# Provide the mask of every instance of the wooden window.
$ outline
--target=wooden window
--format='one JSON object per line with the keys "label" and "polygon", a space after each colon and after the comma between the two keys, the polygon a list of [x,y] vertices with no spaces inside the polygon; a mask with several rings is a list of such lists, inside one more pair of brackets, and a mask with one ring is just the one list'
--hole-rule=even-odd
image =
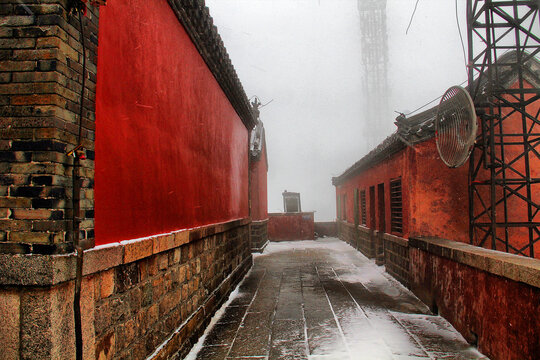
{"label": "wooden window", "polygon": [[403,234],[403,220],[402,197],[402,189],[401,178],[390,180],[390,198],[391,220],[391,232],[396,233]]}
{"label": "wooden window", "polygon": [[360,196],[361,216],[361,223],[362,225],[366,225],[367,224],[366,207],[366,194],[365,190],[363,190],[360,192]]}

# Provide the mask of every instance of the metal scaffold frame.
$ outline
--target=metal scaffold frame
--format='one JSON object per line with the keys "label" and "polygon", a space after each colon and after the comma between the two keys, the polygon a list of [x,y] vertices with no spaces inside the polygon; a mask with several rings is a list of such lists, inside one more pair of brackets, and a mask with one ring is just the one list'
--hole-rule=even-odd
{"label": "metal scaffold frame", "polygon": [[[468,80],[470,93],[477,109],[480,131],[470,160],[469,177],[469,194],[470,240],[471,244],[523,255],[534,257],[535,246],[540,246],[540,205],[538,201],[540,194],[540,178],[534,176],[539,173],[530,167],[540,156],[540,122],[537,114],[528,113],[527,109],[534,102],[540,99],[540,85],[525,81],[525,64],[540,53],[540,35],[533,32],[539,21],[539,1],[499,0],[467,0],[467,15],[469,58]],[[513,86],[504,85],[509,72],[517,76]],[[511,209],[526,209],[519,216]],[[518,124],[519,130],[511,126],[509,119]]]}

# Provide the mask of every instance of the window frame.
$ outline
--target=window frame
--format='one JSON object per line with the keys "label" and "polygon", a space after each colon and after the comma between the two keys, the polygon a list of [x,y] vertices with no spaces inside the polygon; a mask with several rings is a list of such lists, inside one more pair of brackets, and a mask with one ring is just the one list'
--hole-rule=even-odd
{"label": "window frame", "polygon": [[390,214],[391,212],[390,230],[392,233],[399,234],[403,234],[403,200],[402,181],[401,177],[390,180]]}

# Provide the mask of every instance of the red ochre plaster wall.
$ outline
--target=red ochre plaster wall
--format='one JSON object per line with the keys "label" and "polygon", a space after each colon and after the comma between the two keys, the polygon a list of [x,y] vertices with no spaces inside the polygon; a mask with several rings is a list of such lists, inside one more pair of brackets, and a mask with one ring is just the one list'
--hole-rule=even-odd
{"label": "red ochre plaster wall", "polygon": [[[508,222],[528,222],[527,206],[525,202],[516,196],[512,195],[507,198],[508,216]],[[525,157],[520,157],[523,153],[523,145],[519,144],[513,145],[506,144],[504,149],[506,161],[512,163],[512,167],[522,174],[525,174]],[[521,115],[509,108],[503,108],[503,116],[509,116],[504,121],[504,131],[508,133],[523,133],[523,127]],[[510,227],[507,231],[513,247],[520,249],[528,245],[528,230],[523,227]],[[532,153],[529,156],[531,178],[540,178],[540,158]],[[540,184],[531,184],[531,197],[534,203],[540,203]],[[540,101],[537,100],[527,106],[527,112],[534,117],[538,116],[540,109]],[[504,222],[504,203],[501,201],[496,207],[497,217],[497,221]],[[490,171],[481,168],[478,176],[476,180],[480,182],[490,179]],[[478,190],[483,200],[490,199],[489,194],[490,186],[480,186]],[[520,188],[516,185],[511,187],[523,197],[527,197],[527,192],[525,187]],[[507,179],[519,179],[515,171],[507,169],[506,174]],[[540,243],[535,243],[535,258],[540,258]],[[501,227],[497,232],[499,238],[504,239],[505,235],[505,229]],[[501,242],[496,242],[497,250],[506,251],[505,245]],[[531,119],[526,119],[526,126],[527,132],[531,129],[533,124]],[[501,199],[503,195],[501,187],[497,187],[496,199]],[[484,222],[489,223],[490,219],[487,214],[479,218],[479,222]],[[475,196],[476,206],[480,210],[482,206]],[[487,240],[485,246],[491,247],[491,240]],[[531,88],[530,84],[525,83],[525,88]],[[528,94],[525,99],[529,99],[533,96]],[[516,253],[511,247],[508,252]],[[475,156],[481,156],[479,149]],[[517,83],[512,86],[512,88],[517,88]],[[537,222],[540,214],[535,217]],[[529,251],[525,250],[526,254],[529,255]],[[513,141],[518,141],[516,137]]]}
{"label": "red ochre plaster wall", "polygon": [[310,240],[315,239],[314,230],[314,212],[304,212],[302,213],[269,213],[268,232],[268,237],[270,241]]}
{"label": "red ochre plaster wall", "polygon": [[[346,195],[346,222],[354,223],[353,201],[355,188],[366,190],[367,226],[379,230],[378,218],[375,224],[370,222],[369,207],[370,198],[369,187],[374,185],[378,197],[377,185],[383,181],[385,185],[385,196],[386,232],[390,232],[390,219],[389,180],[402,175],[403,201],[403,234],[395,234],[406,238],[416,236],[434,236],[469,243],[469,209],[468,180],[469,162],[456,169],[447,168],[440,159],[434,138],[415,145],[413,149],[408,147],[381,163],[376,165],[337,187],[338,196]],[[525,202],[514,195],[507,198],[508,222],[527,222],[527,208]],[[505,157],[519,173],[525,173],[525,157],[520,157],[523,152],[523,145],[505,145]],[[523,127],[521,115],[507,108],[502,110],[508,118],[504,120],[504,132],[509,133],[523,133]],[[508,231],[511,246],[520,249],[528,244],[528,231],[522,227],[511,227]],[[529,157],[531,178],[540,178],[540,158],[531,153]],[[531,197],[534,203],[540,203],[540,184],[531,184]],[[540,112],[540,101],[538,100],[527,106],[528,113],[535,115]],[[499,223],[504,221],[504,204],[501,200],[496,207]],[[490,178],[489,170],[481,168],[476,181],[482,182]],[[489,186],[477,188],[484,201],[489,201]],[[526,187],[513,186],[514,190],[522,196],[527,197]],[[513,170],[506,170],[507,179],[518,178]],[[535,244],[534,257],[540,258],[540,245]],[[482,209],[478,196],[474,196],[476,209]],[[497,250],[507,251],[502,242],[497,242]],[[490,222],[488,215],[478,218],[478,222]],[[502,189],[497,187],[497,199],[503,198]],[[532,119],[526,119],[526,129],[532,128]],[[504,228],[500,228],[497,233],[500,238],[504,238]],[[376,219],[378,214],[378,199],[375,199]],[[491,249],[491,242],[486,240],[484,246]],[[475,238],[483,236],[480,231]],[[508,252],[516,253],[511,247]],[[480,156],[478,149],[476,156]]]}
{"label": "red ochre plaster wall", "polygon": [[263,148],[260,159],[251,163],[251,170],[250,168],[251,176],[251,218],[255,221],[259,221],[268,219],[267,202],[267,161],[265,148]]}
{"label": "red ochre plaster wall", "polygon": [[[385,232],[406,238],[413,236],[436,236],[463,242],[469,242],[468,233],[468,163],[457,169],[450,169],[440,160],[436,147],[435,140],[432,139],[416,145],[412,148],[408,147],[384,161],[364,171],[337,188],[337,194],[341,196],[346,193],[346,221],[354,224],[354,189],[366,190],[366,218],[368,227],[375,229],[380,229],[379,218],[378,184],[384,183],[385,205]],[[401,176],[402,187],[403,233],[391,232],[390,189],[390,181]],[[376,223],[372,224],[370,220],[370,186],[375,186],[375,215]]]}
{"label": "red ochre plaster wall", "polygon": [[240,218],[248,217],[248,132],[182,26],[166,1],[129,0],[125,1],[113,0],[100,10],[100,22],[96,111],[95,233],[97,245]]}
{"label": "red ochre plaster wall", "polygon": [[431,139],[422,143],[415,145],[410,167],[413,169],[409,180],[411,184],[411,213],[410,236],[434,236],[469,243],[468,166],[468,162],[458,168],[450,168],[445,165],[440,158],[436,146],[435,139]]}
{"label": "red ochre plaster wall", "polygon": [[[403,233],[394,233],[394,235],[408,237],[409,231],[409,199],[410,195],[409,172],[410,171],[408,158],[411,156],[409,149],[405,149],[386,160],[366,170],[337,187],[337,193],[340,197],[346,194],[346,221],[350,223],[354,223],[354,189],[358,188],[358,195],[360,199],[360,193],[363,189],[366,194],[366,216],[367,226],[375,229],[379,229],[378,208],[378,198],[377,187],[379,183],[384,183],[385,197],[385,214],[386,232],[391,233],[390,228],[391,220],[389,191],[390,181],[397,178],[401,177],[402,186],[403,226]],[[375,185],[375,203],[376,223],[371,225],[370,216],[370,187]],[[359,206],[359,223],[362,221],[361,203],[359,198],[358,204]]]}

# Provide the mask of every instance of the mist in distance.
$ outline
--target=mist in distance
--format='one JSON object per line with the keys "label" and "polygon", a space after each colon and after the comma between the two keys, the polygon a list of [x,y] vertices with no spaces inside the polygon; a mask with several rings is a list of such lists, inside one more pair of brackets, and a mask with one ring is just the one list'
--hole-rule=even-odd
{"label": "mist in distance", "polygon": [[[420,1],[407,36],[405,32],[417,0],[387,0],[386,12],[388,55],[388,78],[387,109],[380,109],[382,121],[375,121],[366,116],[362,79],[362,58],[360,20],[357,0],[206,0],[207,5],[248,96],[257,95],[264,104],[273,101],[261,109],[261,119],[265,125],[269,166],[268,179],[268,200],[269,212],[283,212],[282,191],[287,190],[301,193],[302,211],[315,211],[315,221],[331,221],[335,219],[335,190],[331,183],[331,177],[339,175],[372,149],[395,130],[395,111],[410,112],[442,95],[449,86],[460,84],[466,80],[466,67],[456,19],[455,0]],[[458,19],[466,48],[465,0],[458,0]]]}

